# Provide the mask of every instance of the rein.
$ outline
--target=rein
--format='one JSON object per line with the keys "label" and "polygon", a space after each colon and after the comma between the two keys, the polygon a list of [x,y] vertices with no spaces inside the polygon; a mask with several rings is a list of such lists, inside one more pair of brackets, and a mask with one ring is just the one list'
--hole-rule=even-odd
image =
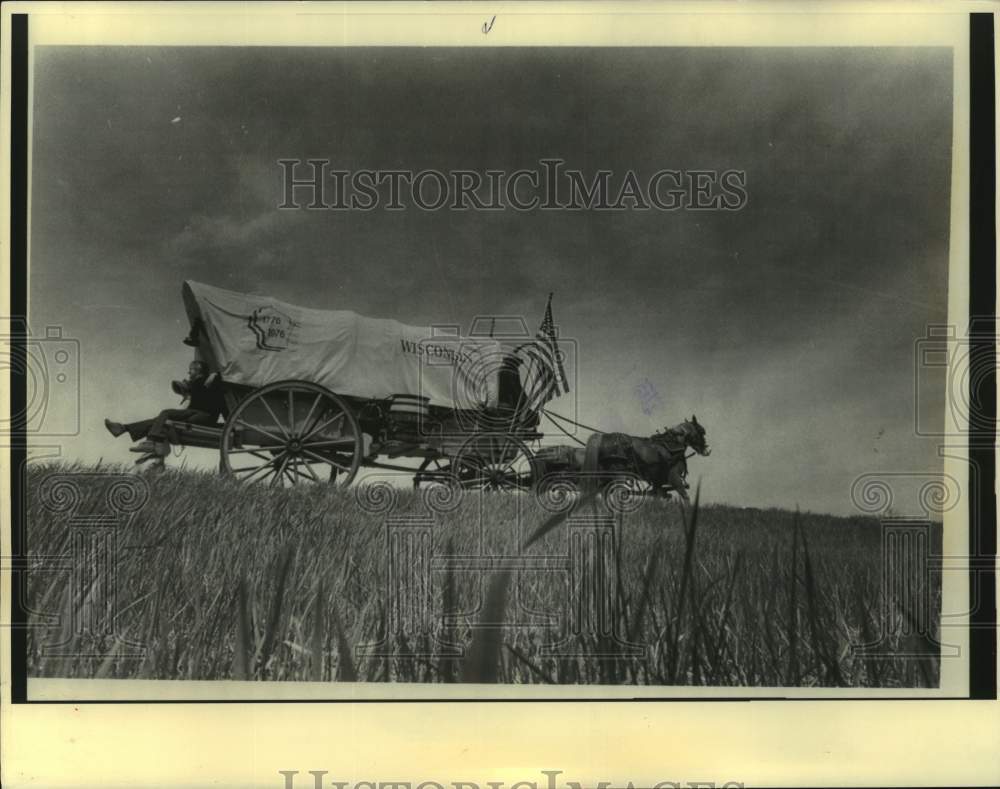
{"label": "rein", "polygon": [[586,447],[586,443],[567,431],[564,427],[557,422],[549,412],[542,410],[543,415],[547,417],[552,424],[556,426],[561,432],[574,441],[582,446]]}
{"label": "rein", "polygon": [[584,424],[568,418],[551,411],[542,408],[542,413],[546,415],[551,420],[553,417],[562,421],[595,433],[604,434],[607,432]]}

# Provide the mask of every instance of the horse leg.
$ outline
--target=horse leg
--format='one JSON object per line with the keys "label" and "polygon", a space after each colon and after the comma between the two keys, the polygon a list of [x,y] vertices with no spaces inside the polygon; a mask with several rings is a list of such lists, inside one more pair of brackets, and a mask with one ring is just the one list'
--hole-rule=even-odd
{"label": "horse leg", "polygon": [[690,499],[687,490],[687,485],[685,480],[686,472],[686,463],[678,463],[671,468],[668,474],[668,480],[673,489],[676,490],[685,504],[690,504]]}

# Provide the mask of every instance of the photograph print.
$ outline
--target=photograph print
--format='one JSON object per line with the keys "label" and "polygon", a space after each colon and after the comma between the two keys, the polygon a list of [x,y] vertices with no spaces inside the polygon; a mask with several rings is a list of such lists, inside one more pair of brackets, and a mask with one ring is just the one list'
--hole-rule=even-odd
{"label": "photograph print", "polygon": [[962,339],[950,326],[954,75],[950,47],[49,46],[32,49],[26,547],[38,566],[26,580],[28,687],[50,680],[249,680],[280,683],[369,684],[387,698],[420,684],[462,696],[503,684],[539,692],[675,695],[676,689],[938,690],[949,654],[942,628],[942,572],[932,570],[957,493],[939,449],[951,426],[952,372],[940,353]]}

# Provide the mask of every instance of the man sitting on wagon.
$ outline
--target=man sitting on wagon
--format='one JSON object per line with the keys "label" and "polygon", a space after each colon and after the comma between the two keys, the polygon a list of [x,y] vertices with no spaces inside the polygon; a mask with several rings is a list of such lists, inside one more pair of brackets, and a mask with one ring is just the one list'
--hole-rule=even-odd
{"label": "man sitting on wagon", "polygon": [[216,424],[225,407],[221,384],[218,374],[209,374],[206,362],[195,360],[189,366],[187,380],[171,382],[172,390],[187,401],[187,408],[162,410],[155,418],[124,424],[106,419],[103,424],[115,438],[127,432],[133,441],[148,439],[137,446],[135,450],[161,459],[169,455],[169,442],[165,424],[168,420],[199,425],[212,426]]}

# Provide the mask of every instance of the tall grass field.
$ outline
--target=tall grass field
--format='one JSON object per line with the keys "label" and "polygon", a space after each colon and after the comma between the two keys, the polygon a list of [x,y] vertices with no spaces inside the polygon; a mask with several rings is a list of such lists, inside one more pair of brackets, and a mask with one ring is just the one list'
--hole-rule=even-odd
{"label": "tall grass field", "polygon": [[[573,511],[545,509],[529,496],[475,493],[431,509],[425,491],[310,486],[282,490],[243,485],[213,474],[173,469],[145,477],[149,499],[113,528],[113,540],[79,554],[79,535],[107,527],[86,518],[108,513],[108,486],[128,469],[39,464],[30,468],[26,493],[28,554],[42,562],[27,579],[29,676],[67,678],[228,679],[395,682],[475,682],[634,685],[936,687],[940,677],[936,642],[940,603],[940,578],[925,579],[917,596],[929,603],[931,628],[912,626],[916,615],[904,601],[883,599],[882,527],[877,519],[644,500],[620,518],[598,551],[578,551],[580,535],[607,508],[600,496],[577,497]],[[431,536],[400,544],[386,521],[391,516],[397,527]],[[44,564],[58,558],[92,563],[73,572]],[[56,479],[71,481],[73,502],[50,484]],[[940,549],[940,524],[932,524],[931,552]],[[392,509],[379,508],[376,493],[396,498]]]}

